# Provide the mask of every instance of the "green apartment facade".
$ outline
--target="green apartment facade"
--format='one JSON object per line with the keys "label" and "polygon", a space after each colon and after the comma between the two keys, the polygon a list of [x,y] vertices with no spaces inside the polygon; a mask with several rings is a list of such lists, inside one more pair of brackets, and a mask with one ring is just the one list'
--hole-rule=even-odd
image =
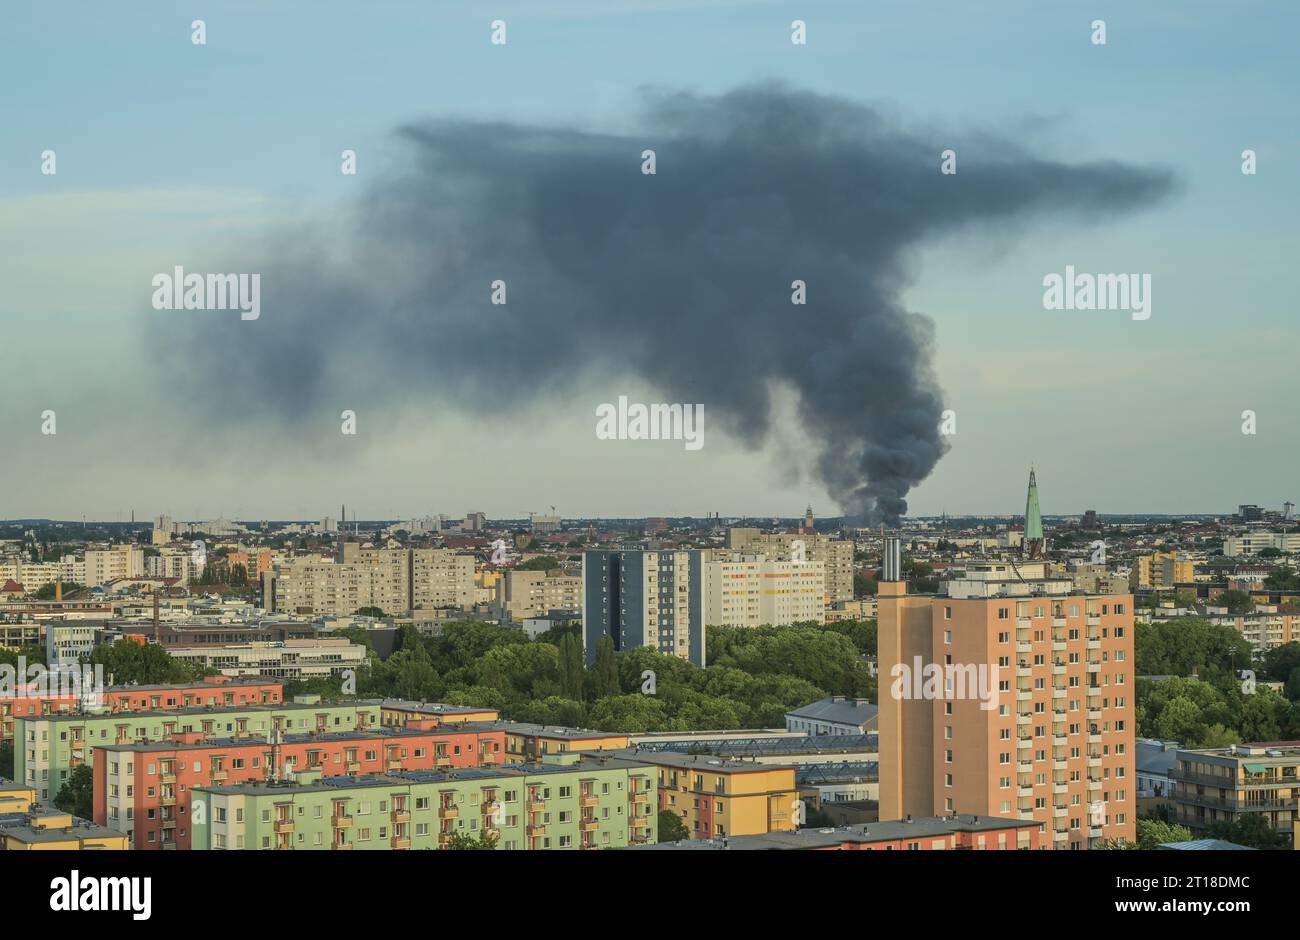
{"label": "green apartment facade", "polygon": [[278,727],[282,733],[316,733],[373,729],[381,726],[381,706],[379,700],[342,703],[321,703],[305,697],[291,703],[230,708],[198,708],[136,713],[52,715],[15,719],[14,736],[15,779],[37,789],[39,800],[52,800],[77,766],[92,765],[95,746],[172,740],[179,736],[188,740],[213,737],[265,736]]}
{"label": "green apartment facade", "polygon": [[656,841],[658,801],[655,767],[622,758],[571,753],[547,756],[538,762],[446,771],[423,771],[367,777],[327,777],[301,775],[294,784],[250,784],[196,788],[192,794],[193,849],[238,850],[388,850],[445,848],[453,833],[474,838],[488,831],[502,850],[537,850],[623,847]]}

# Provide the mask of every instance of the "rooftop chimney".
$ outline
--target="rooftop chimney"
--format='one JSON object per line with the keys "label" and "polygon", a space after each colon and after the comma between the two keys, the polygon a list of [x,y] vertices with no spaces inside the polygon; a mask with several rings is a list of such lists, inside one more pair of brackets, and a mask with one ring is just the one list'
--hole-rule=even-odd
{"label": "rooftop chimney", "polygon": [[901,539],[897,537],[887,537],[884,542],[881,580],[894,582],[902,580],[901,573]]}

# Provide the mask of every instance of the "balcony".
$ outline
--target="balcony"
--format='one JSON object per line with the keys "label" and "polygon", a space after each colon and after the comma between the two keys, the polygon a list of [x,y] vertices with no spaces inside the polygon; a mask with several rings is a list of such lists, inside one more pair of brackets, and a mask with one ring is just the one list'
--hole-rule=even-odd
{"label": "balcony", "polygon": [[412,816],[410,812],[404,808],[394,808],[391,814],[391,821],[394,823],[408,823],[412,820]]}
{"label": "balcony", "polygon": [[630,801],[634,804],[639,804],[647,802],[649,798],[649,794],[648,791],[642,790],[634,790],[630,792]]}
{"label": "balcony", "polygon": [[1069,811],[1068,807],[1062,806],[1057,806],[1053,808],[1053,818],[1064,818],[1068,816]]}
{"label": "balcony", "polygon": [[332,824],[334,828],[341,829],[351,828],[354,823],[354,818],[349,815],[341,815],[337,814],[332,817]]}
{"label": "balcony", "polygon": [[1018,787],[1017,793],[1018,797],[1032,797],[1034,787],[1023,785]]}
{"label": "balcony", "polygon": [[1019,714],[1017,717],[1017,724],[1026,726],[1032,724],[1032,716],[1029,714]]}
{"label": "balcony", "polygon": [[1020,773],[1032,773],[1033,763],[1029,760],[1020,760],[1018,763],[1018,768]]}
{"label": "balcony", "polygon": [[1067,618],[1055,616],[1052,619],[1052,626],[1055,628],[1063,628],[1067,626]]}
{"label": "balcony", "polygon": [[1090,744],[1100,744],[1102,739],[1101,733],[1089,732],[1087,736],[1087,742]]}
{"label": "balcony", "polygon": [[1029,653],[1032,649],[1032,643],[1025,641],[1018,641],[1017,644],[1016,649],[1018,653]]}
{"label": "balcony", "polygon": [[389,772],[395,772],[403,770],[403,762],[399,759],[389,759],[386,763],[386,767]]}
{"label": "balcony", "polygon": [[540,824],[536,825],[530,824],[526,826],[526,833],[530,838],[534,838],[546,835],[546,826]]}
{"label": "balcony", "polygon": [[449,804],[439,805],[438,814],[440,819],[455,819],[459,817],[459,811],[456,806]]}
{"label": "balcony", "polygon": [[1066,641],[1054,639],[1051,645],[1052,652],[1064,652],[1066,649]]}
{"label": "balcony", "polygon": [[214,770],[211,773],[211,779],[214,784],[226,782],[230,774],[225,770]]}
{"label": "balcony", "polygon": [[342,842],[335,842],[331,844],[331,850],[348,851],[355,849],[352,843]]}
{"label": "balcony", "polygon": [[1089,708],[1086,712],[1086,717],[1090,720],[1101,720],[1102,716],[1102,710],[1095,708]]}
{"label": "balcony", "polygon": [[585,818],[579,821],[580,832],[592,832],[596,830],[599,824],[597,819],[592,818]]}
{"label": "balcony", "polygon": [[1065,664],[1053,664],[1051,672],[1055,676],[1066,675],[1067,668]]}
{"label": "balcony", "polygon": [[1068,838],[1068,829],[1053,829],[1053,842],[1065,842]]}
{"label": "balcony", "polygon": [[634,829],[644,828],[649,827],[650,821],[649,817],[641,816],[634,816],[630,818],[630,826]]}
{"label": "balcony", "polygon": [[412,844],[410,838],[403,836],[393,836],[391,840],[391,845],[394,850],[406,850],[410,849]]}
{"label": "balcony", "polygon": [[588,793],[586,794],[582,794],[579,799],[579,805],[582,807],[596,807],[599,803],[599,798],[594,794]]}
{"label": "balcony", "polygon": [[1018,749],[1032,749],[1033,745],[1032,738],[1026,737],[1020,737],[1017,744]]}
{"label": "balcony", "polygon": [[437,755],[435,759],[435,767],[439,769],[445,769],[450,768],[454,765],[451,757],[446,755]]}
{"label": "balcony", "polygon": [[274,822],[274,832],[277,834],[283,834],[292,833],[295,828],[295,824],[293,820],[283,819],[279,819]]}
{"label": "balcony", "polygon": [[1053,737],[1052,743],[1056,747],[1065,747],[1068,743],[1068,738],[1064,735],[1058,734]]}
{"label": "balcony", "polygon": [[1019,678],[1030,678],[1032,671],[1028,665],[1019,665],[1016,669],[1016,676]]}
{"label": "balcony", "polygon": [[1017,701],[1030,701],[1032,698],[1032,691],[1017,691],[1016,697]]}
{"label": "balcony", "polygon": [[1053,785],[1053,794],[1063,795],[1068,793],[1068,785],[1063,783],[1057,783]]}
{"label": "balcony", "polygon": [[160,782],[165,785],[174,785],[177,781],[176,775],[173,771],[172,773],[162,773],[160,776]]}
{"label": "balcony", "polygon": [[1089,830],[1089,836],[1092,838],[1101,838],[1103,834],[1103,829],[1100,827],[1091,827]]}
{"label": "balcony", "polygon": [[1099,673],[1102,664],[1095,662],[1088,662],[1086,665],[1086,671],[1089,673]]}
{"label": "balcony", "polygon": [[1099,639],[1088,639],[1086,643],[1086,648],[1089,650],[1099,650],[1101,646],[1101,643]]}
{"label": "balcony", "polygon": [[529,813],[542,812],[545,810],[546,803],[545,800],[530,798],[527,803],[527,809]]}
{"label": "balcony", "polygon": [[1100,767],[1102,763],[1101,757],[1097,757],[1089,756],[1087,759],[1087,766],[1090,768]]}
{"label": "balcony", "polygon": [[356,774],[361,772],[361,763],[354,761],[348,761],[345,765],[345,769],[348,774]]}
{"label": "balcony", "polygon": [[162,830],[175,829],[177,824],[177,819],[173,817],[171,818],[165,818],[161,820]]}

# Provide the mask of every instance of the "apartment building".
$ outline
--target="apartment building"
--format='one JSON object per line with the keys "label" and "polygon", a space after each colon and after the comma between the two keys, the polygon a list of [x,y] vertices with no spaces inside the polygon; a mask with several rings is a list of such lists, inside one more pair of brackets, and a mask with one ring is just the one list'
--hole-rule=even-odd
{"label": "apartment building", "polygon": [[1193,582],[1195,577],[1194,562],[1182,552],[1157,552],[1151,554],[1138,556],[1133,560],[1130,578],[1130,586],[1136,590],[1172,590],[1177,584]]}
{"label": "apartment building", "polygon": [[801,805],[795,767],[672,752],[637,749],[623,754],[656,768],[660,811],[667,810],[679,816],[694,840],[795,830],[800,824]]}
{"label": "apartment building", "polygon": [[549,755],[580,752],[613,751],[629,747],[629,735],[622,733],[504,721],[493,724],[504,732],[506,752],[508,760],[525,762],[541,760]]}
{"label": "apartment building", "polygon": [[192,794],[193,848],[200,850],[397,850],[446,848],[454,835],[475,838],[487,833],[501,850],[566,850],[616,848],[655,841],[657,829],[654,772],[642,763],[610,756],[559,754],[534,763],[445,771],[408,772],[371,777],[300,777],[304,782],[291,786],[259,784],[201,787]]}
{"label": "apartment building", "polygon": [[363,548],[356,542],[343,542],[338,563],[311,556],[284,560],[263,576],[263,606],[271,611],[318,615],[348,615],[364,607],[376,607],[391,615],[406,614],[409,610],[472,606],[475,596],[473,555],[461,555],[450,549],[383,549]]}
{"label": "apartment building", "polygon": [[1240,557],[1256,555],[1263,549],[1270,548],[1286,553],[1300,553],[1300,532],[1284,532],[1250,531],[1224,538],[1223,555],[1229,557]]}
{"label": "apartment building", "polygon": [[460,609],[472,607],[477,599],[475,580],[475,559],[473,555],[459,553],[451,549],[412,549],[411,554],[412,578],[412,609],[456,608]]}
{"label": "apartment building", "polygon": [[158,554],[144,558],[144,576],[158,578],[174,578],[182,585],[186,585],[197,576],[190,551],[183,549],[162,548]]}
{"label": "apartment building", "polygon": [[879,597],[879,656],[881,691],[879,716],[880,814],[883,819],[958,814],[1029,819],[1042,825],[1045,844],[1057,849],[1094,847],[1102,839],[1134,838],[1137,808],[1134,754],[1133,612],[1131,595],[1089,595],[1075,592],[1071,579],[1050,574],[1043,562],[975,564],[942,585],[938,595],[913,595],[900,577],[897,540],[889,539]]}
{"label": "apartment building", "polygon": [[636,848],[640,850],[801,850],[826,851],[991,850],[1032,850],[1042,848],[1041,835],[1037,823],[1017,819],[970,816],[949,816],[897,820],[834,828],[808,828],[764,834],[661,843]]}
{"label": "apartment building", "polygon": [[545,571],[505,569],[496,580],[494,602],[496,615],[502,620],[519,621],[543,616],[553,610],[581,611],[583,598],[583,584],[581,575],[569,575],[558,569]]}
{"label": "apartment building", "polygon": [[287,681],[294,681],[335,676],[347,671],[361,669],[367,662],[366,648],[345,638],[322,638],[318,639],[292,639],[281,642],[257,642],[217,646],[170,647],[168,651],[173,658],[206,670],[215,670],[224,676],[234,677],[255,676],[271,676]]}
{"label": "apartment building", "polygon": [[242,738],[216,738],[193,742],[171,741],[109,745],[94,748],[94,822],[128,833],[133,849],[191,849],[191,795],[198,787],[263,782],[269,779],[292,780],[300,773],[342,776],[368,775],[410,771],[493,766],[504,761],[504,736],[500,730],[454,726],[437,730],[384,729]]}
{"label": "apartment building", "polygon": [[785,625],[802,622],[825,623],[825,567],[822,561],[781,561],[757,555],[718,553],[704,564],[704,615],[707,626],[756,627],[766,625]]}
{"label": "apartment building", "polygon": [[31,801],[20,811],[6,811],[3,804],[14,801],[5,799],[5,786],[0,782],[0,851],[45,851],[126,850],[128,846],[126,835],[78,818],[60,810]]}
{"label": "apartment building", "polygon": [[[107,687],[101,696],[102,710],[112,713],[197,707],[227,707],[256,704],[279,704],[283,699],[283,685],[277,681],[234,681],[213,677],[190,683]],[[78,712],[78,701],[75,695],[39,694],[33,693],[0,701],[0,742],[13,740],[15,719]]]}
{"label": "apartment building", "polygon": [[0,648],[17,651],[25,647],[37,647],[43,645],[43,626],[35,621],[13,622],[0,622]]}
{"label": "apartment building", "polygon": [[386,698],[381,704],[381,720],[384,727],[420,727],[435,728],[443,725],[467,722],[494,722],[500,717],[497,709],[450,705],[441,703],[428,703]]}
{"label": "apartment building", "polygon": [[1190,749],[1176,751],[1175,766],[1168,771],[1176,813],[1175,821],[1199,834],[1215,822],[1233,821],[1246,814],[1261,816],[1274,830],[1293,836],[1300,792],[1300,741],[1238,745],[1220,749]]}
{"label": "apartment building", "polygon": [[1291,605],[1258,604],[1251,613],[1232,614],[1225,608],[1210,606],[1206,608],[1206,616],[1212,623],[1234,627],[1259,653],[1300,640],[1300,609]]}
{"label": "apartment building", "polygon": [[705,627],[703,601],[703,568],[705,552],[698,550],[674,551],[621,550],[617,551],[591,551],[583,553],[583,634],[587,664],[593,664],[601,637],[611,637],[615,650],[624,651],[648,645],[664,654],[683,658],[702,668],[705,664]]}
{"label": "apartment building", "polygon": [[130,544],[122,544],[103,549],[87,549],[84,562],[85,572],[83,583],[89,587],[101,585],[109,581],[122,578],[137,578],[145,575],[144,551],[141,546]]}
{"label": "apartment building", "polygon": [[786,533],[762,533],[757,528],[734,527],[728,530],[726,549],[747,554],[760,554],[778,561],[788,561],[797,556],[808,562],[821,562],[824,569],[825,605],[837,601],[848,601],[854,599],[854,542],[808,532]]}
{"label": "apartment building", "polygon": [[53,799],[76,767],[86,764],[93,766],[94,748],[104,745],[167,740],[181,734],[199,739],[267,734],[275,727],[285,734],[295,733],[366,730],[380,726],[380,702],[321,703],[312,696],[300,696],[295,703],[227,708],[182,708],[169,711],[127,712],[106,715],[76,714],[16,718],[14,722],[14,770],[17,781],[38,788],[40,800]]}

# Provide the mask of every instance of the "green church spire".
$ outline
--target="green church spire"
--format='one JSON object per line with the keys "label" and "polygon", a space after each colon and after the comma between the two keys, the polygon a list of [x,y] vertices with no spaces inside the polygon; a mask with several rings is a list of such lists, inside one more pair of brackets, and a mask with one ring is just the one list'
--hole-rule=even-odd
{"label": "green church spire", "polygon": [[1029,540],[1041,540],[1043,536],[1042,522],[1035,473],[1032,467],[1029,478],[1028,492],[1025,515],[1025,528],[1024,539]]}
{"label": "green church spire", "polygon": [[1031,559],[1041,559],[1043,555],[1044,541],[1041,513],[1034,469],[1031,466],[1025,514],[1025,528],[1022,546],[1022,554]]}

